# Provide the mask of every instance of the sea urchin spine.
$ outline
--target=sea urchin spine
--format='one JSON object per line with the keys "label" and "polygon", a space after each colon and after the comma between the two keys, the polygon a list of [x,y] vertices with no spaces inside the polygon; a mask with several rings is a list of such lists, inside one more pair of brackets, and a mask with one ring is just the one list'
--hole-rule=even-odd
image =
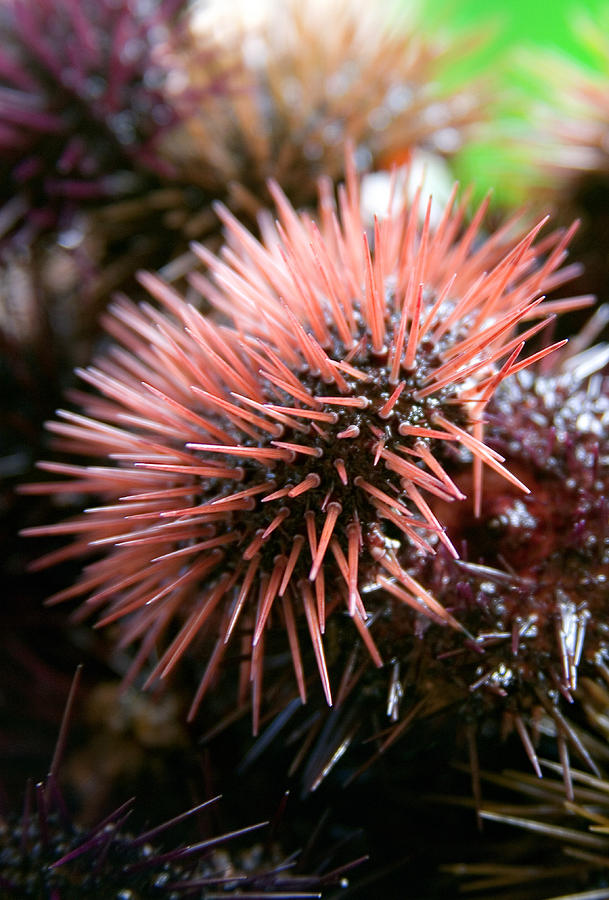
{"label": "sea urchin spine", "polygon": [[[337,213],[330,184],[322,181],[319,226],[295,212],[277,186],[271,186],[280,219],[261,244],[225,210],[220,210],[230,239],[222,259],[195,247],[214,279],[193,272],[190,283],[213,305],[215,318],[205,318],[157,276],[142,275],[142,282],[164,308],[117,299],[105,325],[118,343],[97,365],[79,373],[100,394],[76,396],[86,415],[63,411],[49,429],[60,438],[59,448],[96,460],[94,465],[43,463],[43,469],[68,476],[66,482],[29,486],[29,492],[84,492],[104,499],[73,521],[29,530],[28,534],[74,534],[77,542],[41,563],[99,550],[106,554],[86,568],[82,582],[55,596],[56,601],[89,594],[85,611],[105,610],[99,624],[123,622],[122,645],[140,642],[131,675],[142,667],[174,620],[182,623],[147,680],[167,676],[192,643],[219,634],[189,714],[193,717],[238,625],[247,639],[254,704],[254,728],[258,722],[266,627],[272,616],[285,626],[301,698],[306,698],[296,622],[306,619],[326,697],[332,702],[322,639],[327,615],[344,606],[378,666],[382,661],[367,629],[362,589],[379,581],[403,602],[436,621],[459,628],[452,616],[399,565],[396,552],[405,541],[430,551],[439,539],[456,555],[431,506],[432,498],[453,501],[464,497],[449,476],[451,468],[473,459],[476,503],[480,502],[483,464],[526,491],[484,441],[484,408],[502,380],[554,350],[553,344],[518,362],[524,343],[551,321],[547,314],[585,301],[581,299],[545,304],[539,292],[562,282],[561,266],[571,231],[554,233],[534,245],[544,219],[516,243],[508,238],[514,222],[484,241],[480,234],[485,202],[465,228],[466,198],[454,209],[456,188],[436,228],[430,227],[430,204],[420,226],[419,199],[376,222],[373,236],[366,235],[360,214],[358,182],[351,164],[346,188],[339,188]],[[533,317],[542,321],[516,330]],[[233,324],[216,324],[222,315]]]}

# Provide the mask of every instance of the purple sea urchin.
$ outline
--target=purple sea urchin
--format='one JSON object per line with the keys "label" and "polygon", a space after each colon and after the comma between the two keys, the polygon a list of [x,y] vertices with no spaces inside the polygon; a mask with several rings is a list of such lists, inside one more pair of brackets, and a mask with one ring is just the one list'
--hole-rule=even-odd
{"label": "purple sea urchin", "polygon": [[[527,498],[516,498],[508,491],[488,491],[482,521],[486,523],[487,542],[474,525],[471,540],[486,563],[503,567],[514,576],[520,623],[531,620],[522,636],[522,654],[530,640],[538,671],[542,660],[548,657],[548,678],[570,701],[577,686],[577,671],[580,658],[603,669],[607,662],[605,606],[609,588],[609,399],[606,379],[597,374],[584,381],[574,373],[544,376],[524,373],[500,390],[487,414],[492,446],[504,452],[517,472],[528,471],[532,492]],[[608,357],[607,348],[592,348],[600,365]],[[515,656],[519,653],[519,642],[512,639]],[[510,603],[505,601],[508,620]]]}
{"label": "purple sea urchin", "polygon": [[343,876],[365,858],[316,874],[302,874],[297,863],[297,853],[285,858],[274,842],[240,849],[233,842],[269,824],[264,822],[179,846],[167,851],[160,844],[165,831],[177,827],[218,801],[216,797],[140,834],[130,833],[125,826],[133,810],[133,799],[129,800],[93,827],[85,828],[72,820],[58,782],[58,775],[79,678],[78,671],[73,682],[48,777],[33,788],[29,782],[21,816],[0,815],[0,889],[7,900],[51,898],[55,900],[75,900],[84,896],[93,900],[148,900],[155,897],[173,900],[186,895],[204,900],[222,896],[298,899],[321,898],[326,887],[347,883]]}
{"label": "purple sea urchin", "polygon": [[[48,783],[41,783],[26,797],[24,813],[19,821],[0,821],[0,886],[6,898],[36,898],[49,896],[61,900],[70,900],[84,896],[101,900],[111,897],[149,898],[156,897],[177,897],[184,894],[194,895],[198,887],[202,888],[197,896],[204,897],[203,884],[211,888],[233,884],[241,887],[244,877],[237,874],[227,875],[220,856],[198,864],[191,860],[208,855],[212,849],[264,825],[264,823],[165,852],[154,846],[165,829],[204,808],[210,801],[145,833],[134,835],[123,829],[132,805],[131,801],[116,810],[93,828],[79,828],[68,819],[64,802],[54,779],[50,777]],[[274,888],[274,873],[266,874]]]}
{"label": "purple sea urchin", "polygon": [[[0,4],[0,189],[0,391],[5,399],[0,426],[0,467],[4,476],[23,479],[41,453],[37,445],[43,420],[55,409],[74,369],[89,359],[91,343],[98,334],[98,316],[112,289],[127,284],[133,288],[135,270],[154,261],[156,267],[186,250],[188,238],[203,236],[200,231],[186,235],[180,230],[184,217],[191,219],[192,209],[204,204],[208,220],[215,221],[211,210],[164,156],[159,145],[196,98],[184,88],[172,90],[170,84],[180,81],[178,62],[170,55],[181,31],[185,0],[83,0],[7,0]],[[208,81],[197,92],[196,101],[228,84],[224,62],[209,57]],[[14,505],[5,483],[0,501],[0,519]]]}
{"label": "purple sea urchin", "polygon": [[[14,451],[23,457],[14,461],[24,471],[28,469],[27,452],[35,453],[37,424],[54,408],[74,366],[88,357],[87,341],[95,330],[100,303],[109,285],[116,285],[117,267],[108,266],[102,277],[97,270],[107,248],[99,233],[93,238],[84,211],[121,196],[149,190],[174,168],[161,157],[157,145],[161,134],[180,117],[164,92],[169,70],[162,53],[182,0],[156,0],[152,4],[104,1],[95,2],[8,0],[0,5],[0,166],[3,176],[0,186],[0,378],[3,395],[10,399],[3,413],[13,417],[2,431],[1,455]],[[43,234],[56,240],[39,240]],[[146,258],[135,251],[136,260]],[[27,428],[29,442],[22,439]]]}
{"label": "purple sea urchin", "polygon": [[163,0],[151,5],[121,2],[77,3],[66,0],[57,3],[10,0],[2,5],[0,24],[3,41],[0,68],[2,106],[0,114],[0,153],[9,166],[10,177],[2,184],[5,195],[2,218],[2,233],[12,229],[14,242],[27,247],[38,230],[51,227],[70,228],[72,214],[86,202],[133,191],[133,169],[138,166],[143,172],[166,175],[169,169],[154,148],[164,130],[177,122],[176,113],[163,94],[167,71],[158,53],[169,37],[168,27],[183,0]]}
{"label": "purple sea urchin", "polygon": [[[140,643],[132,674],[140,669],[175,622],[181,623],[147,679],[167,676],[194,640],[218,636],[189,715],[193,716],[239,625],[250,664],[255,728],[258,722],[266,625],[277,616],[287,633],[301,698],[307,695],[295,620],[306,620],[327,701],[332,701],[322,639],[327,614],[344,607],[377,665],[382,661],[367,629],[362,590],[372,579],[429,619],[459,629],[454,617],[398,562],[403,542],[430,551],[430,534],[456,555],[425,495],[453,502],[463,497],[447,470],[472,458],[475,502],[480,506],[483,466],[488,466],[520,490],[524,485],[502,465],[502,457],[484,444],[483,412],[499,383],[554,350],[549,346],[518,362],[524,343],[548,323],[547,312],[579,303],[574,300],[545,305],[539,291],[561,281],[560,265],[571,233],[554,233],[534,245],[543,221],[519,240],[508,239],[510,225],[485,241],[477,241],[485,203],[464,229],[465,200],[454,210],[454,193],[436,228],[419,224],[419,200],[375,223],[373,255],[360,218],[357,180],[351,170],[347,190],[339,190],[339,220],[328,183],[323,181],[319,226],[297,215],[278,188],[272,187],[278,205],[279,223],[261,245],[226,212],[222,213],[231,241],[222,260],[197,247],[215,282],[193,272],[191,282],[231,324],[220,325],[202,316],[159,278],[143,274],[142,281],[165,309],[118,300],[105,324],[118,343],[99,364],[80,373],[99,393],[78,395],[84,414],[65,412],[49,426],[63,448],[86,463],[44,463],[44,470],[67,476],[66,482],[29,486],[29,492],[84,492],[103,501],[72,521],[28,530],[29,534],[74,534],[77,542],[47,558],[48,563],[92,551],[106,554],[88,566],[81,582],[55,596],[56,601],[89,594],[83,613],[103,609],[100,624],[122,621],[122,644]],[[518,332],[517,327],[534,316],[543,320]]]}

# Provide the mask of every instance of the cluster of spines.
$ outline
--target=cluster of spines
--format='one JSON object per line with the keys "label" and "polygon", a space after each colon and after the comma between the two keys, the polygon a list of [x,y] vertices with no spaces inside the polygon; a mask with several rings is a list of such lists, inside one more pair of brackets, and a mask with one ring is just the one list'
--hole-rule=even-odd
{"label": "cluster of spines", "polygon": [[[343,674],[336,706],[345,708],[334,719],[334,728],[323,728],[313,746],[303,777],[308,787],[315,786],[327,773],[337,745],[344,749],[355,739],[350,711],[360,694],[375,695],[377,710],[386,698],[388,725],[370,761],[385,753],[416,721],[431,716],[433,710],[460,710],[470,720],[470,749],[475,795],[480,800],[475,734],[490,721],[500,724],[503,735],[515,731],[537,777],[543,775],[539,757],[540,720],[551,720],[567,798],[572,798],[570,753],[575,753],[596,777],[599,773],[595,758],[565,714],[581,696],[580,679],[609,679],[604,638],[606,627],[604,615],[609,555],[606,430],[609,419],[606,378],[589,370],[605,365],[608,349],[602,345],[563,360],[544,375],[534,371],[521,374],[500,391],[489,412],[489,440],[508,457],[508,463],[528,473],[533,493],[523,498],[497,477],[490,480],[478,522],[466,514],[452,530],[457,546],[467,546],[466,560],[454,560],[443,548],[433,559],[411,555],[409,571],[435,595],[468,633],[465,638],[402,612],[377,594],[370,599],[378,612],[370,630],[383,656],[393,657],[393,666],[379,677],[361,669],[347,644]],[[288,721],[279,702],[271,728]]]}
{"label": "cluster of spines", "polygon": [[[4,208],[4,229],[15,228],[23,217],[24,225],[20,243],[27,244],[37,229],[68,225],[65,215],[90,201],[114,195],[126,170],[139,166],[144,172],[166,177],[173,169],[154,148],[162,133],[179,119],[176,111],[165,96],[163,80],[168,76],[158,55],[159,33],[173,20],[183,0],[162,0],[151,11],[135,10],[135,4],[102,2],[84,5],[65,0],[34,4],[26,0],[10,0],[3,12],[4,47],[0,56],[0,76],[4,84],[0,150],[2,157],[12,163],[11,183],[17,192]],[[34,194],[29,201],[18,190],[31,184],[46,196],[49,206],[27,209],[28,203],[40,204],[46,198]],[[57,159],[47,159],[55,152]]]}
{"label": "cluster of spines", "polygon": [[[474,891],[486,900],[488,890],[517,892],[518,896],[556,900],[605,900],[609,895],[607,883],[608,782],[601,773],[593,774],[569,767],[570,793],[566,800],[564,790],[564,766],[543,758],[544,777],[542,781],[532,775],[516,770],[509,770],[499,773],[484,771],[480,774],[486,786],[485,792],[494,795],[508,791],[510,796],[500,800],[485,800],[479,812],[481,821],[519,829],[522,835],[521,850],[517,860],[506,863],[495,861],[481,863],[476,860],[443,866],[444,870],[457,876],[463,889]],[[606,745],[596,735],[577,729],[583,740],[598,759],[607,760]],[[470,803],[463,798],[450,798],[448,802]]]}
{"label": "cluster of spines", "polygon": [[[586,297],[543,304],[542,288],[562,282],[570,273],[560,269],[571,232],[556,232],[534,245],[543,220],[516,243],[508,241],[510,225],[476,247],[486,201],[464,229],[465,200],[454,210],[455,191],[433,230],[428,203],[422,227],[418,222],[420,199],[375,223],[373,255],[360,216],[357,177],[350,167],[347,188],[339,189],[339,219],[326,181],[321,184],[320,227],[296,214],[277,186],[272,187],[279,213],[276,235],[261,245],[225,210],[221,211],[231,241],[221,261],[199,246],[194,249],[210,268],[215,284],[194,272],[191,282],[233,326],[219,325],[199,314],[157,276],[142,275],[142,282],[167,311],[119,299],[105,325],[119,343],[98,366],[80,373],[102,396],[76,395],[88,415],[65,412],[50,427],[70,453],[112,459],[111,466],[44,464],[45,469],[77,479],[60,484],[31,486],[29,491],[82,491],[108,497],[109,502],[68,523],[32,530],[38,534],[76,534],[76,545],[51,556],[46,562],[109,546],[111,554],[88,567],[84,581],[56,596],[55,601],[91,592],[85,611],[111,604],[100,625],[132,615],[123,626],[122,644],[142,641],[132,673],[140,668],[174,618],[184,621],[147,681],[167,676],[188,647],[218,617],[220,634],[191,709],[192,718],[238,624],[251,635],[251,679],[255,696],[260,697],[265,629],[272,611],[280,605],[301,697],[307,696],[292,600],[301,602],[327,701],[332,698],[322,640],[327,613],[343,602],[377,666],[382,661],[370,635],[360,587],[376,581],[416,611],[459,630],[456,619],[400,565],[396,551],[403,541],[433,553],[421,530],[456,554],[423,492],[447,501],[464,498],[449,474],[451,456],[463,451],[474,458],[475,506],[480,507],[483,464],[523,490],[525,486],[503,466],[503,458],[483,442],[483,412],[500,382],[555,350],[561,341],[517,362],[525,343],[551,320],[546,314],[588,302]],[[543,320],[518,334],[515,327],[534,316]]]}
{"label": "cluster of spines", "polygon": [[21,816],[0,815],[0,887],[7,898],[51,897],[55,900],[68,900],[82,896],[101,898],[128,896],[134,898],[196,896],[205,899],[221,895],[283,898],[321,898],[326,887],[345,883],[345,875],[367,858],[363,857],[323,872],[304,874],[296,853],[278,861],[276,848],[267,848],[260,862],[242,861],[239,849],[227,860],[227,845],[268,825],[263,822],[165,850],[160,843],[165,832],[210,809],[221,797],[215,797],[139,834],[134,834],[125,827],[135,807],[133,797],[92,827],[84,828],[73,821],[59,784],[59,774],[81,673],[80,668],[74,676],[47,779],[34,785],[28,782]]}

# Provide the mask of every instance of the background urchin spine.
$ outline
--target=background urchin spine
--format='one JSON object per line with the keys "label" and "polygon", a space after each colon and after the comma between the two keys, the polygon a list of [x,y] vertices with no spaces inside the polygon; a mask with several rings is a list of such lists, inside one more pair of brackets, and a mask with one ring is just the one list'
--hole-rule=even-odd
{"label": "background urchin spine", "polygon": [[396,159],[401,162],[423,149],[450,156],[459,149],[470,126],[484,118],[483,90],[479,84],[448,91],[440,85],[451,61],[468,51],[476,39],[427,37],[415,14],[392,15],[358,0],[315,0],[305,6],[289,0],[278,17],[274,4],[258,3],[253,18],[251,5],[211,3],[192,17],[185,59],[190,84],[197,85],[208,76],[200,66],[196,48],[212,34],[220,53],[237,59],[237,76],[244,88],[186,118],[182,139],[168,148],[179,167],[187,171],[194,184],[215,188],[218,183],[228,185],[229,206],[243,219],[253,223],[258,212],[268,204],[267,178],[277,179],[295,207],[314,205],[317,179],[323,175],[338,180],[344,176],[344,142],[352,140],[362,161],[379,168],[388,168]]}
{"label": "background urchin spine", "polygon": [[[430,551],[429,535],[454,551],[424,494],[450,501],[464,498],[446,469],[473,457],[476,507],[480,505],[483,464],[522,490],[525,486],[502,465],[502,456],[484,444],[483,412],[500,382],[553,351],[555,344],[517,362],[526,341],[548,324],[548,313],[581,301],[542,302],[541,289],[561,281],[560,267],[571,231],[554,233],[534,245],[543,220],[517,242],[507,236],[510,226],[477,244],[485,203],[465,228],[465,200],[454,209],[455,191],[435,228],[430,228],[430,203],[419,226],[420,191],[410,210],[404,206],[375,224],[373,255],[360,216],[357,178],[351,166],[347,189],[339,188],[338,217],[328,182],[321,182],[320,226],[296,214],[279,189],[272,187],[279,213],[278,229],[261,244],[226,211],[221,212],[231,239],[222,260],[197,247],[216,283],[195,272],[190,280],[230,326],[203,317],[157,277],[144,274],[141,281],[166,309],[119,299],[105,325],[118,342],[97,366],[80,373],[102,396],[77,395],[86,415],[66,412],[48,428],[60,437],[59,448],[96,460],[106,457],[111,465],[42,464],[45,469],[73,478],[61,484],[30,486],[29,491],[83,491],[106,500],[71,522],[28,530],[35,534],[75,534],[77,541],[45,562],[109,547],[107,555],[88,566],[82,582],[54,597],[56,601],[89,593],[85,612],[107,607],[100,624],[122,620],[122,645],[141,641],[131,674],[138,672],[174,619],[183,623],[147,680],[167,676],[192,642],[215,628],[219,635],[189,714],[193,717],[238,624],[247,636],[256,728],[262,680],[265,628],[271,613],[283,618],[301,697],[307,697],[295,617],[306,619],[327,701],[331,696],[322,638],[327,613],[344,605],[377,666],[382,660],[368,632],[361,588],[377,581],[403,602],[436,621],[459,628],[452,616],[400,564],[395,553],[405,541]],[[516,326],[535,316],[542,321],[519,332]]]}
{"label": "background urchin spine", "polygon": [[270,823],[263,822],[189,842],[168,850],[161,845],[164,833],[187,822],[192,836],[192,818],[205,813],[222,798],[217,796],[136,835],[125,827],[133,811],[134,799],[129,800],[91,827],[83,826],[73,819],[59,784],[60,770],[81,673],[79,667],[73,679],[47,778],[34,786],[28,781],[21,816],[4,811],[0,818],[0,887],[3,897],[15,899],[51,897],[55,900],[72,900],[84,896],[96,900],[106,900],[110,897],[133,900],[145,900],[155,897],[172,900],[185,895],[204,899],[217,889],[241,897],[243,888],[256,897],[321,897],[327,886],[346,886],[345,874],[366,860],[364,856],[333,868],[328,865],[337,848],[333,847],[321,864],[322,872],[306,873],[298,851],[286,858],[275,837],[264,844],[244,845],[242,840]]}
{"label": "background urchin spine", "polygon": [[[519,857],[506,865],[491,863],[481,867],[468,861],[442,868],[470,881],[463,889],[476,890],[476,880],[480,879],[480,889],[484,888],[484,880],[497,878],[497,882],[487,881],[486,888],[496,887],[499,891],[537,900],[541,897],[562,900],[575,897],[601,900],[609,895],[607,884],[607,828],[608,784],[605,772],[607,762],[606,729],[603,712],[609,699],[605,686],[597,684],[587,699],[592,699],[592,732],[570,723],[584,746],[604,769],[594,775],[568,765],[569,802],[565,803],[560,777],[565,781],[565,765],[541,759],[544,777],[542,782],[529,773],[511,769],[503,772],[481,771],[487,797],[480,811],[480,819],[522,829]],[[498,826],[493,824],[488,833],[492,840]],[[536,877],[525,887],[532,871]],[[542,895],[539,881],[545,885]],[[524,839],[525,832],[529,834],[530,840]],[[486,859],[494,856],[486,851]],[[484,900],[491,897],[484,893]]]}
{"label": "background urchin spine", "polygon": [[147,10],[144,5],[108,2],[77,4],[64,0],[55,4],[10,0],[2,11],[0,27],[4,40],[0,63],[3,98],[1,154],[11,167],[6,188],[14,194],[3,211],[4,224],[19,246],[27,246],[40,230],[57,226],[67,230],[76,213],[92,201],[132,190],[136,172],[166,176],[172,168],[159,154],[155,147],[163,131],[179,119],[164,93],[168,70],[159,53],[183,0],[161,0]]}

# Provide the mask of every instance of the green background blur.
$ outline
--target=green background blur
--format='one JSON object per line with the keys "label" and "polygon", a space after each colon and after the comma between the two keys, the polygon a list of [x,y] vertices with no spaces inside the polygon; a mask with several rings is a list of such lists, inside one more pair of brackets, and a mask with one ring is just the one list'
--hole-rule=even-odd
{"label": "green background blur", "polygon": [[508,0],[422,0],[425,18],[430,24],[451,25],[461,28],[486,24],[493,26],[495,32],[492,44],[483,55],[485,61],[491,62],[506,51],[524,45],[539,44],[561,49],[585,62],[594,64],[594,57],[581,48],[574,33],[577,20],[583,17],[595,21],[602,10],[609,15],[609,3],[604,0]]}
{"label": "green background blur", "polygon": [[[596,53],[590,42],[590,35],[609,47],[609,0],[474,0],[419,0],[424,26],[428,32],[475,34],[479,35],[479,46],[469,54],[451,65],[444,80],[449,87],[456,86],[465,79],[478,76],[492,96],[493,118],[500,123],[496,142],[483,134],[455,160],[453,170],[461,182],[472,184],[478,199],[493,187],[492,205],[521,203],[526,197],[526,183],[521,178],[522,160],[517,161],[499,135],[504,127],[527,128],[535,114],[529,104],[540,98],[552,104],[552,89],[544,75],[543,58],[535,55],[535,47],[559,52],[593,70],[602,71],[609,78],[608,56]],[[403,8],[409,9],[409,0],[399,0]],[[587,27],[588,38],[582,37]]]}

